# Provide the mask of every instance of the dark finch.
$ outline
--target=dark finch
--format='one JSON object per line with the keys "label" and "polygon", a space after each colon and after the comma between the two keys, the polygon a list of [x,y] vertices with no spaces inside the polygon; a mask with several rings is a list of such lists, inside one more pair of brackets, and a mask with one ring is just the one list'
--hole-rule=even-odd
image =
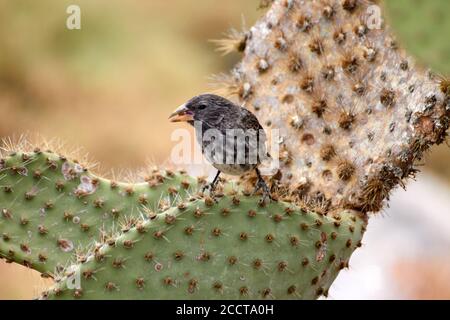
{"label": "dark finch", "polygon": [[261,162],[270,157],[267,152],[265,144],[266,138],[265,132],[256,117],[248,110],[234,104],[225,98],[211,94],[204,94],[193,98],[174,111],[168,119],[172,122],[187,122],[195,127],[197,142],[201,145],[203,154],[206,158],[218,171],[212,183],[209,186],[212,193],[215,188],[221,172],[232,175],[241,175],[255,169],[258,179],[255,188],[255,192],[262,188],[264,195],[263,200],[271,195],[269,189],[261,176],[258,166]]}

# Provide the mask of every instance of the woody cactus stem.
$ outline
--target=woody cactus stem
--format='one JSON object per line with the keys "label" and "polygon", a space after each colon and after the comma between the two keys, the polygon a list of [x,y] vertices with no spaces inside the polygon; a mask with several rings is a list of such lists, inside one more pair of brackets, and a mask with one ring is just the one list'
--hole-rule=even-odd
{"label": "woody cactus stem", "polygon": [[21,152],[13,153],[0,161],[0,256],[8,260],[20,263],[51,276],[76,259],[84,259],[84,253],[97,242],[103,242],[118,232],[134,227],[136,220],[168,208],[180,199],[188,197],[192,191],[196,189],[196,181],[187,175],[169,171],[154,171],[146,182],[135,184],[118,183],[100,178],[91,173],[79,163],[68,160],[63,156],[37,149],[32,152]]}
{"label": "woody cactus stem", "polygon": [[228,39],[228,48],[236,41],[245,41],[244,57],[224,83],[226,92],[236,95],[245,106],[255,112],[268,133],[272,128],[279,129],[281,134],[280,158],[282,165],[280,187],[290,199],[307,199],[321,202],[327,209],[348,208],[374,213],[381,209],[391,190],[416,172],[414,164],[430,146],[444,142],[449,124],[450,109],[449,102],[449,80],[435,78],[415,67],[414,61],[403,52],[384,25],[372,25],[367,23],[373,10],[368,9],[378,1],[360,0],[278,0],[265,2],[265,6],[273,2],[267,14],[239,39],[235,37]]}
{"label": "woody cactus stem", "polygon": [[[106,243],[95,246],[85,262],[68,269],[67,276],[57,280],[56,286],[43,293],[42,298],[67,299],[290,299],[312,299],[325,295],[340,270],[348,266],[350,255],[361,243],[366,224],[365,216],[345,211],[333,216],[324,216],[311,212],[305,212],[290,204],[274,202],[265,206],[259,206],[259,197],[233,196],[229,195],[216,202],[208,198],[185,202],[157,216],[152,220],[139,221],[134,228],[117,236]],[[79,280],[78,287],[73,285],[77,276]]]}

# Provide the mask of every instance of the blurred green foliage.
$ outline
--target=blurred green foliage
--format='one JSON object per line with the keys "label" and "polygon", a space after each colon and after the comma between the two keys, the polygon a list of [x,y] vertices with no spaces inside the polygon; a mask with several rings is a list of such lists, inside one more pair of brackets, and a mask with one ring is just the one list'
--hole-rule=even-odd
{"label": "blurred green foliage", "polygon": [[415,55],[423,64],[432,68],[438,73],[444,75],[450,75],[450,0],[385,0],[384,4],[387,10],[388,22],[393,28],[402,44],[410,53]]}

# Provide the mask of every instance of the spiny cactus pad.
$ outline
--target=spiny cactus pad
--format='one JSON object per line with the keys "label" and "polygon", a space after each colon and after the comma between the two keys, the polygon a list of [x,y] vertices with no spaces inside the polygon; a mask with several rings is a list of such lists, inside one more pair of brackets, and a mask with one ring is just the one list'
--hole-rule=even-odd
{"label": "spiny cactus pad", "polygon": [[[328,216],[304,211],[292,204],[281,202],[261,204],[259,196],[249,197],[237,192],[231,183],[225,186],[226,194],[215,200],[197,194],[197,181],[182,173],[154,171],[145,183],[133,184],[118,183],[97,177],[78,163],[55,153],[37,149],[32,152],[14,152],[0,160],[1,203],[0,230],[0,256],[10,261],[18,262],[54,278],[57,282],[55,288],[44,293],[41,297],[115,299],[212,298],[314,298],[325,294],[340,270],[347,266],[351,254],[360,244],[366,224],[365,217],[350,211]],[[72,274],[79,270],[81,288],[69,289],[64,275]]]}
{"label": "spiny cactus pad", "polygon": [[76,252],[81,259],[85,251],[97,241],[101,242],[123,228],[132,228],[137,218],[167,209],[180,199],[190,196],[191,191],[196,189],[196,181],[187,175],[168,171],[154,171],[145,183],[133,184],[117,183],[97,177],[77,163],[53,153],[37,150],[33,152],[18,152],[0,160],[0,256],[25,265],[50,275],[62,267],[66,266]]}
{"label": "spiny cactus pad", "polygon": [[366,212],[378,212],[391,189],[415,173],[414,164],[431,145],[444,142],[449,124],[449,85],[415,68],[414,63],[398,46],[383,24],[377,30],[375,11],[370,8],[377,1],[361,0],[276,0],[268,11],[242,38],[246,40],[244,56],[225,83],[227,92],[238,95],[241,102],[256,114],[268,133],[272,128],[280,130],[282,184],[295,196],[320,200],[332,208],[350,208]]}
{"label": "spiny cactus pad", "polygon": [[58,279],[57,286],[43,293],[42,298],[71,299],[75,298],[90,299],[289,299],[311,299],[327,294],[329,287],[341,269],[347,267],[351,253],[359,246],[366,224],[365,218],[353,212],[343,212],[330,217],[302,211],[294,206],[284,203],[272,203],[262,207],[258,205],[260,197],[227,196],[216,202],[208,198],[194,200],[170,209],[151,220],[139,222],[136,227],[118,236],[115,240],[95,247],[86,262],[70,269],[71,280],[77,273],[81,278],[80,287],[67,289],[67,278]]}

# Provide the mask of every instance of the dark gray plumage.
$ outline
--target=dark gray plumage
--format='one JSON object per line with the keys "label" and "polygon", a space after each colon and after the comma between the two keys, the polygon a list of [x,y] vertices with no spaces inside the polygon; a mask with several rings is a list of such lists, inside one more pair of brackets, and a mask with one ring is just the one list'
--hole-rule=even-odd
{"label": "dark gray plumage", "polygon": [[241,175],[251,170],[255,169],[258,176],[258,180],[255,191],[263,187],[265,197],[270,195],[268,188],[261,176],[257,166],[269,156],[266,151],[266,135],[256,116],[246,109],[241,107],[222,97],[211,94],[204,94],[192,98],[173,113],[170,118],[171,122],[186,121],[195,127],[197,141],[202,147],[202,152],[208,161],[219,170],[214,180],[210,186],[213,191],[221,172],[233,175]]}

